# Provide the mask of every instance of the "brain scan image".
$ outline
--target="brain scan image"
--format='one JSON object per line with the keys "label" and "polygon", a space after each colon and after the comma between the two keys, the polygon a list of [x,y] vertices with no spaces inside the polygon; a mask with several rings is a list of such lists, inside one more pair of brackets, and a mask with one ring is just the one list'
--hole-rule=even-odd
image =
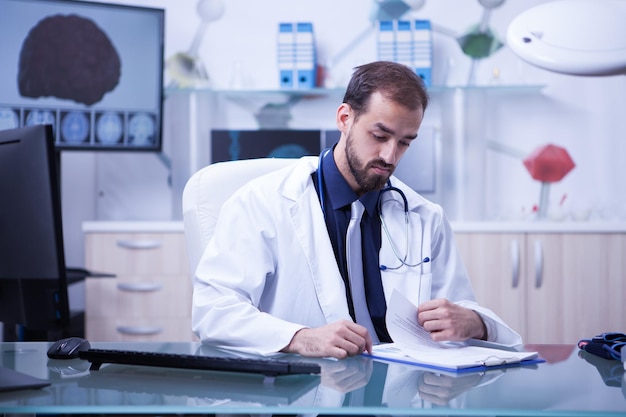
{"label": "brain scan image", "polygon": [[48,16],[42,19],[32,28],[22,43],[19,57],[18,72],[18,86],[21,96],[34,98],[45,97],[54,97],[71,100],[87,105],[92,105],[100,101],[106,93],[112,91],[118,85],[121,73],[121,61],[116,49],[107,35],[90,19],[73,14]]}
{"label": "brain scan image", "polygon": [[96,138],[98,142],[107,145],[113,145],[121,142],[123,131],[123,124],[121,116],[114,112],[106,112],[97,116],[96,129]]}
{"label": "brain scan image", "polygon": [[89,135],[90,125],[87,116],[81,112],[73,111],[64,115],[61,122],[61,134],[64,141],[74,144],[80,144],[86,141]]}
{"label": "brain scan image", "polygon": [[28,113],[25,123],[28,126],[45,124],[49,124],[55,127],[56,123],[55,116],[53,112],[49,110],[33,110]]}
{"label": "brain scan image", "polygon": [[150,115],[143,113],[137,113],[130,118],[128,131],[129,135],[129,140],[132,145],[141,146],[149,145],[153,143],[155,139],[156,131],[155,122]]}
{"label": "brain scan image", "polygon": [[19,119],[18,115],[14,110],[10,108],[0,107],[0,130],[16,128],[19,127]]}

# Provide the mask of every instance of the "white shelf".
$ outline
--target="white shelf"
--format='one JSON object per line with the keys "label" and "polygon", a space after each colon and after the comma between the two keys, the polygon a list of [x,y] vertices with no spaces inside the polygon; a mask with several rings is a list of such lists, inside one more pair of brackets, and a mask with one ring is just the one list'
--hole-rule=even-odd
{"label": "white shelf", "polygon": [[82,229],[84,233],[135,233],[139,232],[152,233],[175,232],[184,232],[183,221],[88,221],[82,223]]}
{"label": "white shelf", "polygon": [[452,222],[452,227],[455,232],[497,233],[559,233],[622,233],[626,232],[626,222],[580,221],[581,222],[569,221],[558,222],[556,221],[521,221],[517,222],[495,221],[480,221],[478,222]]}
{"label": "white shelf", "polygon": [[[221,96],[228,97],[273,96],[277,97],[282,96],[317,97],[321,97],[337,95],[343,95],[345,92],[345,87],[335,88],[290,89],[229,89],[193,88],[166,87],[165,92],[165,96],[167,97],[173,94],[183,94],[196,93],[215,94]],[[544,88],[546,85],[528,85],[524,84],[512,85],[497,84],[499,85],[453,86],[432,86],[427,89],[429,93],[434,94],[460,90],[469,91],[479,91],[510,94],[513,93],[536,93]]]}
{"label": "white shelf", "polygon": [[[211,160],[209,143],[211,130],[228,128],[253,129],[332,129],[334,125],[333,111],[342,100],[346,88],[280,89],[248,89],[244,90],[170,87],[166,91],[170,120],[170,131],[176,142],[173,152],[172,160],[176,161],[172,174],[173,184],[174,218],[179,218],[179,202],[186,179]],[[499,103],[519,99],[538,100],[545,85],[509,85],[499,84],[476,86],[433,86],[427,89],[431,98],[425,120],[436,128],[438,145],[441,149],[437,167],[435,192],[425,197],[442,205],[450,219],[458,221],[481,221],[486,218],[484,169],[486,144],[485,131],[497,119],[492,119],[492,110],[499,107]]]}
{"label": "white shelf", "polygon": [[[495,221],[478,221],[476,222],[452,222],[452,227],[455,232],[500,233],[524,233],[528,232],[547,233],[626,233],[626,222],[595,221],[585,222],[566,221],[562,222],[548,221],[521,221],[517,222]],[[82,228],[84,233],[123,233],[142,232],[149,233],[154,232],[158,233],[167,232],[184,232],[184,227],[182,221],[89,221],[83,223]]]}

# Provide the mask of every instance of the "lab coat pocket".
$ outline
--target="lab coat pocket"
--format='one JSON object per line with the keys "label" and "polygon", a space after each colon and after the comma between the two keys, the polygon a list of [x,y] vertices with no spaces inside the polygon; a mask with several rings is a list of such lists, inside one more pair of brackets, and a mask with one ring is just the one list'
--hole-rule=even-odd
{"label": "lab coat pocket", "polygon": [[425,273],[420,276],[419,292],[417,296],[417,305],[418,305],[426,301],[431,299],[432,279],[432,273]]}
{"label": "lab coat pocket", "polygon": [[413,304],[418,305],[423,302],[431,299],[432,273],[421,273],[419,268],[411,268],[403,267],[402,270],[394,271],[381,271],[381,277],[387,303],[389,303],[393,289],[397,290],[412,302]]}

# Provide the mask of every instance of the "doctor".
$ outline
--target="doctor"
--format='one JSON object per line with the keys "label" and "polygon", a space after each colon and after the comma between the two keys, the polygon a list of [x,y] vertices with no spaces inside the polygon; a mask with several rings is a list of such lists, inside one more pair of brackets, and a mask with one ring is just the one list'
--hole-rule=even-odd
{"label": "doctor", "polygon": [[[254,180],[236,192],[222,207],[215,231],[197,268],[194,287],[192,321],[193,330],[204,343],[259,354],[282,352],[298,353],[306,356],[343,358],[371,351],[372,343],[390,341],[384,322],[386,305],[395,288],[417,305],[417,319],[436,341],[460,341],[473,338],[513,345],[521,344],[521,338],[492,312],[476,303],[470,282],[454,243],[452,230],[440,206],[426,200],[391,174],[412,142],[418,140],[418,131],[428,103],[428,96],[421,79],[408,67],[390,62],[374,62],[356,68],[335,117],[341,135],[338,143],[319,157],[303,157],[292,165]],[[352,297],[346,248],[352,202],[358,199],[366,209],[361,222],[363,271],[358,278],[365,287],[367,321],[354,318],[364,311]]]}

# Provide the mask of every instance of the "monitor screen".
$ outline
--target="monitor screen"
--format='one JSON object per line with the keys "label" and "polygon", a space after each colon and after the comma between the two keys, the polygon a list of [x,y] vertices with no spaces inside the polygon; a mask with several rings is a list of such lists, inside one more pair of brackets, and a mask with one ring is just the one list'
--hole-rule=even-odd
{"label": "monitor screen", "polygon": [[0,101],[0,130],[39,124],[52,124],[56,149],[93,150],[157,151],[161,149],[162,127],[164,9],[65,0],[0,0]]}
{"label": "monitor screen", "polygon": [[266,157],[287,158],[296,158],[307,155],[319,155],[323,132],[319,130],[289,130],[285,129],[267,130],[228,130],[216,129],[211,131],[211,163],[235,160]]}
{"label": "monitor screen", "polygon": [[[338,130],[293,130],[287,129],[233,130],[216,129],[211,131],[211,163],[234,160],[267,157],[296,158],[307,155],[318,155],[322,149],[330,148],[339,141],[340,135]],[[419,132],[419,139],[415,140],[403,156],[394,173],[395,176],[419,193],[432,196],[436,193],[437,173],[436,136],[434,128],[427,126],[422,126]]]}
{"label": "monitor screen", "polygon": [[0,322],[20,324],[28,327],[46,329],[66,323],[69,317],[63,243],[63,234],[57,164],[51,125],[38,125],[0,131],[0,233]]}

